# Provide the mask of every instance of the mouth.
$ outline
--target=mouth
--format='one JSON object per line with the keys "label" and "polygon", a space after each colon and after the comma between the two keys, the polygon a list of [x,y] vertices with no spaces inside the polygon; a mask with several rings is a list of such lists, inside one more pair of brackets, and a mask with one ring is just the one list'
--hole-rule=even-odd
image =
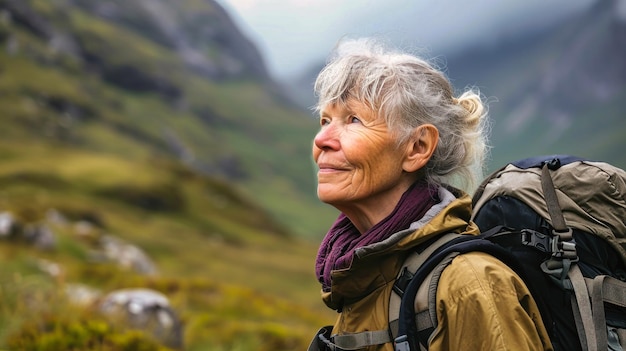
{"label": "mouth", "polygon": [[347,169],[343,167],[331,164],[324,163],[320,163],[319,165],[318,163],[319,172],[322,173],[328,173],[335,172],[346,171]]}

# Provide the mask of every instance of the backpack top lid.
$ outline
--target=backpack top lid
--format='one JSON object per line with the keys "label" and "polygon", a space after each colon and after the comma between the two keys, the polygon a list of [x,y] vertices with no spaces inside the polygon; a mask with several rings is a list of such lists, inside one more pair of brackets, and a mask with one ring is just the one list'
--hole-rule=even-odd
{"label": "backpack top lid", "polygon": [[572,228],[593,234],[603,238],[621,255],[622,260],[626,265],[626,171],[605,162],[598,162],[567,155],[550,155],[530,158],[510,163],[486,178],[476,192],[473,198],[474,206],[472,220],[487,201],[498,196],[511,196],[525,203],[550,223],[551,220],[543,194],[541,182],[541,167],[547,162],[561,208],[567,225]]}

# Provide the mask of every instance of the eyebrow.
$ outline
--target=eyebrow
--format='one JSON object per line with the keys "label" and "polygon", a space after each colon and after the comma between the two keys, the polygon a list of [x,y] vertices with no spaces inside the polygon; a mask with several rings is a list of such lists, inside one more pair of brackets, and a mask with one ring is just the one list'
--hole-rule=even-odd
{"label": "eyebrow", "polygon": [[[356,115],[356,112],[351,109],[347,106],[343,106],[341,109],[341,115],[345,116]],[[320,111],[320,117],[332,117],[326,110],[326,108],[325,108]]]}

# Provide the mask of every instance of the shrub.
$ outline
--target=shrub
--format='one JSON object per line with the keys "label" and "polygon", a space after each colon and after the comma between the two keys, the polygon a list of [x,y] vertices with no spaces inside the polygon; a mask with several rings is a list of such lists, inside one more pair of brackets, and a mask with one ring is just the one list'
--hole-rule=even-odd
{"label": "shrub", "polygon": [[117,330],[105,321],[97,318],[92,319],[80,318],[76,320],[69,320],[63,316],[48,315],[39,320],[26,322],[15,332],[7,337],[6,345],[8,349],[51,351],[64,350],[87,350],[116,351],[165,351],[170,350],[159,344],[149,336],[137,330]]}

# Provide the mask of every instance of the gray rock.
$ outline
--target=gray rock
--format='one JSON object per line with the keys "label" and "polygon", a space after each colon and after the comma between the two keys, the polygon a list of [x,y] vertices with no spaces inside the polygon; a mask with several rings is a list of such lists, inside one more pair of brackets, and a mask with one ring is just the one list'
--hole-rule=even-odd
{"label": "gray rock", "polygon": [[140,329],[149,332],[158,340],[168,347],[176,349],[182,349],[183,345],[183,326],[177,314],[171,307],[167,297],[159,292],[150,289],[140,288],[133,289],[124,289],[111,292],[104,298],[100,305],[100,310],[104,313],[118,318],[122,318],[128,323],[130,327]]}

